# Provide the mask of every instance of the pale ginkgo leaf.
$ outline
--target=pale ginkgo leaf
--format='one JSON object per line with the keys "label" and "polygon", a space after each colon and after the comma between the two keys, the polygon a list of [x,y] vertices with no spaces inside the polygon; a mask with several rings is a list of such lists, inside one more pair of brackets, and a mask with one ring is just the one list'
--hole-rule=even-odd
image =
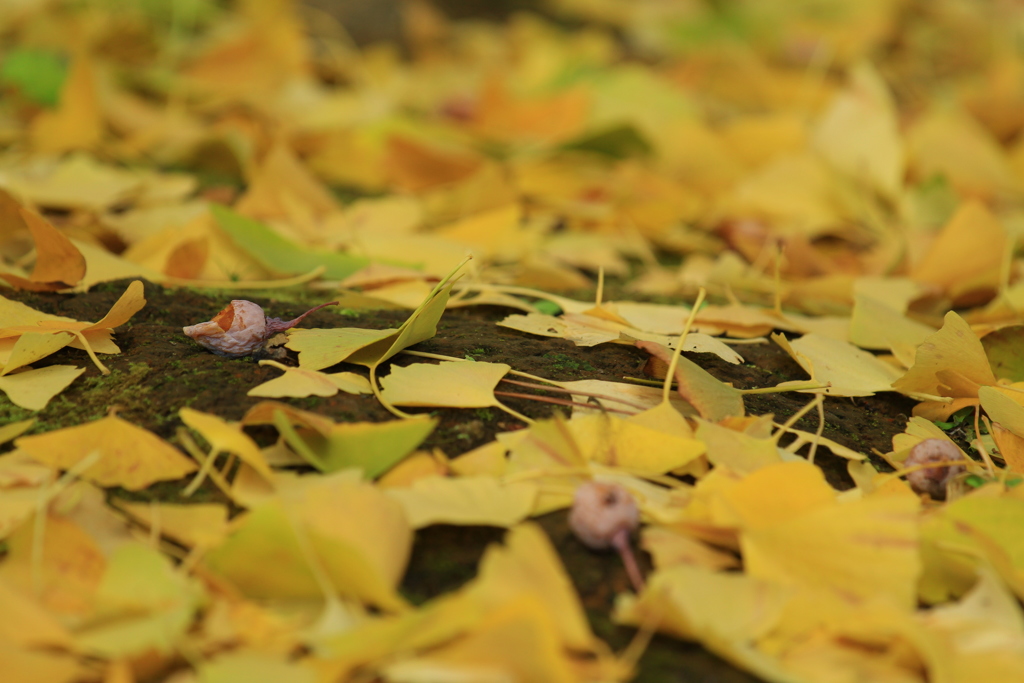
{"label": "pale ginkgo leaf", "polygon": [[495,388],[512,367],[502,363],[445,361],[438,364],[418,363],[406,366],[394,366],[389,374],[381,379],[382,394],[389,403],[402,406],[469,408],[496,406],[501,405],[493,393]]}
{"label": "pale ginkgo leaf", "polygon": [[152,433],[116,416],[112,415],[92,422],[36,435],[21,437],[15,441],[16,446],[36,460],[60,469],[69,469],[88,457],[98,454],[96,462],[78,474],[83,478],[103,486],[120,486],[130,490],[140,490],[157,481],[178,479],[195,470],[197,466],[175,448]]}
{"label": "pale ginkgo leaf", "polygon": [[870,396],[877,392],[891,390],[892,383],[902,375],[898,369],[880,360],[875,356],[846,342],[811,333],[790,341],[778,334],[772,335],[772,339],[810,375],[812,379],[826,387],[815,389],[808,389],[803,391],[839,396]]}
{"label": "pale ginkgo leaf", "polygon": [[33,411],[43,410],[52,398],[69,386],[75,379],[85,372],[85,368],[65,365],[56,365],[35,369],[22,369],[13,373],[0,376],[0,390],[15,404]]}
{"label": "pale ginkgo leaf", "polygon": [[415,529],[434,524],[478,525],[504,527],[509,527],[522,521],[531,514],[537,494],[537,484],[533,482],[503,483],[492,476],[471,476],[451,478],[440,476],[432,476],[415,481],[409,487],[388,488],[387,495],[400,503],[411,526]]}
{"label": "pale ginkgo leaf", "polygon": [[271,365],[284,371],[284,374],[260,384],[247,392],[247,396],[270,398],[320,396],[332,396],[341,391],[352,394],[367,394],[372,393],[369,381],[360,375],[350,372],[327,373],[301,368],[288,367],[274,361],[262,360],[260,365]]}

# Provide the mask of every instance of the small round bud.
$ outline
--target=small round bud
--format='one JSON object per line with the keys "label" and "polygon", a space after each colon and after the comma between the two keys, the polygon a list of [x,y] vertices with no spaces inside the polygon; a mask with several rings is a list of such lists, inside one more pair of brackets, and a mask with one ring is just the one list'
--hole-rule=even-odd
{"label": "small round bud", "polygon": [[[954,477],[964,471],[963,465],[941,465],[934,467],[929,467],[906,473],[907,481],[915,492],[927,494],[938,501],[946,498],[946,485]],[[963,460],[963,456],[958,447],[953,443],[944,439],[933,438],[924,440],[913,447],[903,465],[907,468],[934,463],[943,463]]]}
{"label": "small round bud", "polygon": [[568,519],[569,527],[584,544],[593,549],[605,549],[613,546],[617,535],[623,535],[627,538],[639,525],[639,511],[635,500],[631,494],[620,485],[596,482],[589,482],[581,485],[576,491],[573,504]]}

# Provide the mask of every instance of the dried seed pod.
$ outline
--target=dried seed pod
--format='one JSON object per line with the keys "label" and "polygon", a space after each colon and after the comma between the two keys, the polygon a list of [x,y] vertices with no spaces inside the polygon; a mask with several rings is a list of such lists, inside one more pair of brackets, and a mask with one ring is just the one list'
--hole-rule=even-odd
{"label": "dried seed pod", "polygon": [[265,342],[276,334],[295,326],[309,314],[326,306],[338,304],[331,302],[316,306],[291,321],[283,321],[278,318],[268,318],[258,304],[244,300],[233,300],[230,304],[220,311],[212,320],[183,328],[184,333],[205,348],[216,354],[232,358],[237,358],[249,355],[261,348]]}
{"label": "dried seed pod", "polygon": [[[941,465],[934,467],[928,467],[906,473],[907,481],[915,492],[926,493],[934,499],[943,500],[946,496],[946,485],[954,477],[964,471],[963,465]],[[963,460],[963,455],[955,444],[944,439],[933,438],[922,441],[913,447],[903,465],[907,468],[934,463],[942,463]]]}
{"label": "dried seed pod", "polygon": [[633,496],[624,488],[616,484],[588,482],[577,488],[568,520],[569,528],[588,547],[594,549],[614,548],[620,554],[634,588],[639,592],[643,590],[644,580],[630,546],[630,534],[640,525],[639,509]]}

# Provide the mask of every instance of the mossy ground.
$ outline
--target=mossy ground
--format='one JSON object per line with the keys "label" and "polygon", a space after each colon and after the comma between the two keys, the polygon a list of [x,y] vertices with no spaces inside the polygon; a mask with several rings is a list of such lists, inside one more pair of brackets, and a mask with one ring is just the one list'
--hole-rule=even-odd
{"label": "mossy ground", "polygon": [[[178,410],[187,406],[236,421],[259,400],[245,395],[249,389],[280,374],[275,368],[261,367],[251,359],[226,359],[208,353],[182,334],[181,327],[209,319],[233,298],[247,298],[261,304],[271,316],[289,318],[326,298],[306,290],[230,292],[167,289],[146,283],[147,306],[115,334],[123,353],[101,358],[111,372],[103,376],[82,351],[66,348],[36,365],[73,364],[88,370],[44,410],[33,414],[0,397],[0,424],[35,416],[35,433],[100,419],[111,411],[177,443]],[[563,340],[536,337],[494,325],[510,311],[490,306],[446,311],[435,337],[416,348],[443,355],[506,363],[516,369],[557,380],[589,378],[612,380],[639,375],[647,357],[635,347],[609,344],[583,349]],[[416,604],[459,586],[473,576],[484,547],[502,537],[499,529],[437,526],[419,530],[402,590]],[[577,586],[596,631],[616,648],[625,647],[634,632],[614,625],[607,619],[615,595],[629,587],[618,557],[589,552],[568,531],[564,511],[540,518]],[[889,450],[893,434],[902,431],[913,403],[892,393],[864,399],[827,398],[825,436],[862,452]],[[698,647],[656,637],[642,663],[640,680],[677,681],[754,681]],[[761,387],[807,377],[774,343],[740,347],[747,362],[733,366],[708,353],[689,356],[720,379],[740,388]],[[424,446],[455,456],[492,440],[497,432],[520,428],[521,423],[496,409],[431,411],[441,422]],[[46,312],[92,321],[100,319],[129,284],[122,281],[102,285],[85,294],[69,295],[4,291],[4,295]],[[338,421],[382,421],[394,418],[371,396],[341,395],[289,400],[294,406],[326,414]],[[398,327],[408,314],[404,311],[355,311],[330,308],[316,312],[302,324],[306,327]],[[747,396],[747,411],[756,414],[772,413],[783,420],[811,400],[805,395],[789,393]],[[165,482],[140,492],[115,491],[111,494],[141,500],[180,500],[181,482]],[[843,460],[821,452],[816,459],[833,485],[844,489],[851,485]],[[509,406],[535,419],[549,416],[560,407],[523,399],[508,399]],[[818,426],[813,412],[796,425],[811,432]],[[217,497],[217,491],[207,487],[189,500],[200,501]],[[272,429],[253,430],[253,436],[264,443],[273,437]],[[394,362],[403,363],[421,360],[398,357]]]}

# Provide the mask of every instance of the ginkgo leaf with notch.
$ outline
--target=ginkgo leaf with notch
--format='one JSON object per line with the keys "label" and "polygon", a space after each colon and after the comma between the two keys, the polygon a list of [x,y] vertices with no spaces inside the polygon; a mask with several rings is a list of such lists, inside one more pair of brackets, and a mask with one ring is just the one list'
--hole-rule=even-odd
{"label": "ginkgo leaf with notch", "polygon": [[381,379],[382,398],[394,406],[472,408],[495,407],[504,410],[518,419],[530,420],[500,402],[494,395],[495,387],[511,369],[509,365],[501,363],[444,361],[439,364],[418,363],[401,367],[393,367],[389,375]]}
{"label": "ginkgo leaf with notch", "polygon": [[997,381],[980,340],[967,322],[954,311],[945,314],[943,326],[937,331],[927,337],[917,350],[914,365],[902,376],[892,383],[893,389],[923,402],[914,408],[914,414],[923,416],[930,420],[945,419],[950,415],[966,406],[978,404],[978,391],[981,386],[995,385]]}
{"label": "ginkgo leaf with notch", "polygon": [[38,461],[60,469],[69,469],[98,452],[98,460],[78,474],[83,478],[102,486],[120,486],[129,490],[140,490],[157,481],[178,479],[195,470],[197,466],[172,446],[152,433],[113,415],[99,420],[42,434],[22,437],[15,441],[16,447]]}
{"label": "ginkgo leaf with notch", "polygon": [[[19,303],[0,297],[0,320],[4,320],[5,326],[0,327],[0,355],[6,348],[13,357],[17,341],[24,335],[57,335],[74,348],[84,349],[103,374],[109,374],[109,370],[98,360],[97,353],[114,354],[120,353],[120,349],[111,339],[113,329],[125,323],[137,312],[145,306],[144,289],[141,281],[133,281],[103,318],[95,323],[81,322],[68,318],[46,314]],[[52,341],[45,340],[40,336],[34,336],[20,349],[21,359],[32,355],[37,359],[42,356],[33,347],[41,346],[46,350],[55,351],[63,347]],[[68,338],[67,334],[73,335],[74,339]]]}
{"label": "ginkgo leaf with notch", "polygon": [[272,366],[282,370],[286,373],[263,383],[246,392],[248,396],[269,398],[321,396],[326,397],[335,395],[340,391],[352,394],[367,394],[372,393],[369,381],[360,375],[350,372],[334,373],[330,374],[308,369],[289,367],[275,361],[261,360],[258,364]]}
{"label": "ginkgo leaf with notch", "polygon": [[384,330],[368,330],[360,328],[322,329],[290,329],[287,347],[299,353],[299,365],[316,371],[343,361],[366,366],[370,371],[370,384],[379,401],[393,413],[404,416],[389,405],[382,397],[377,387],[376,372],[379,365],[406,348],[434,336],[437,330],[437,324],[445,309],[457,272],[471,257],[467,256],[458,266],[435,286],[431,293],[399,328]]}

